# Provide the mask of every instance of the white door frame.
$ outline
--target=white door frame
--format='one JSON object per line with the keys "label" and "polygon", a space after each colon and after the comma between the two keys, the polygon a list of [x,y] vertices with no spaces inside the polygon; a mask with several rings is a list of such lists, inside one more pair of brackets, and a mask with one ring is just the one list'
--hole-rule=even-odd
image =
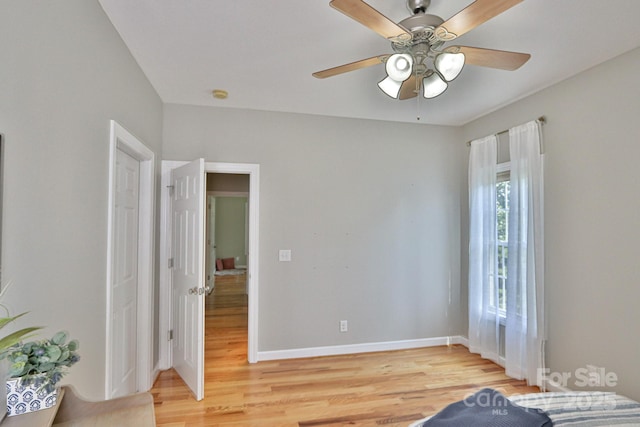
{"label": "white door frame", "polygon": [[[249,256],[247,264],[248,296],[248,345],[247,358],[249,363],[256,363],[258,359],[258,332],[259,280],[259,208],[260,166],[256,164],[205,162],[205,173],[248,174],[250,180],[249,203]],[[171,184],[171,170],[189,162],[186,161],[175,161],[163,160],[161,170],[161,189],[160,245],[159,322],[159,354],[158,369],[171,369],[173,362],[170,341],[172,325],[171,298],[172,292],[171,273],[168,261],[172,254],[171,229],[171,208],[168,188]]]}
{"label": "white door frame", "polygon": [[110,120],[110,154],[109,167],[107,261],[106,332],[105,399],[110,399],[112,392],[111,376],[115,361],[111,359],[109,348],[113,346],[112,315],[112,269],[114,260],[115,240],[114,220],[116,155],[119,149],[140,162],[139,194],[138,261],[137,312],[137,391],[148,391],[152,388],[153,352],[153,300],[154,254],[155,194],[155,154],[138,139],[115,121]]}

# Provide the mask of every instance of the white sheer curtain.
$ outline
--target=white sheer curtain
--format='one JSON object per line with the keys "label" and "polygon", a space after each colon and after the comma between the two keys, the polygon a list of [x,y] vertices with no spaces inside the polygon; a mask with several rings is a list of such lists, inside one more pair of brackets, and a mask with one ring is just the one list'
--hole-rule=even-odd
{"label": "white sheer curtain", "polygon": [[511,173],[511,189],[509,207],[507,282],[507,311],[505,333],[505,366],[506,374],[512,377],[527,380],[529,384],[537,384],[537,370],[544,367],[544,350],[543,345],[545,337],[544,292],[543,211],[543,164],[539,124],[534,121],[509,130]]}
{"label": "white sheer curtain", "polygon": [[494,286],[497,269],[496,250],[497,241],[496,222],[496,182],[497,138],[493,135],[471,142],[469,174],[470,233],[469,254],[469,348],[471,352],[480,353],[482,357],[498,362],[500,358],[499,351],[499,317],[497,308],[498,296],[497,286]]}

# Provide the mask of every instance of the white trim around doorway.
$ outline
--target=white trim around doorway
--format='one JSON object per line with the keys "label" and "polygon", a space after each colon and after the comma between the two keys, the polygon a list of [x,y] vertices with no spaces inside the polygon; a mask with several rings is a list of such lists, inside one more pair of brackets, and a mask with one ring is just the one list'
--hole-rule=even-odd
{"label": "white trim around doorway", "polygon": [[118,344],[112,343],[113,336],[112,325],[112,270],[114,259],[114,207],[116,158],[117,150],[121,150],[140,162],[139,189],[138,240],[138,279],[136,312],[137,350],[136,363],[138,392],[151,390],[153,379],[153,326],[154,264],[155,254],[154,250],[155,206],[155,154],[136,137],[115,121],[110,120],[110,148],[108,197],[107,278],[106,342],[105,371],[105,399],[111,398],[112,389],[111,376],[116,361],[111,360],[109,349]]}

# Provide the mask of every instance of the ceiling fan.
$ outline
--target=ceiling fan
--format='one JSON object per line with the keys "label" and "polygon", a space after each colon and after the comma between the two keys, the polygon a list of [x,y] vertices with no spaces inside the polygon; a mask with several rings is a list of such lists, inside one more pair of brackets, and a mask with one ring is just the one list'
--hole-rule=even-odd
{"label": "ceiling fan", "polygon": [[464,9],[445,21],[440,17],[425,13],[432,0],[407,0],[407,6],[413,15],[396,24],[362,0],[331,0],[329,5],[384,37],[390,41],[394,54],[384,54],[320,71],[313,73],[315,78],[325,78],[371,66],[384,63],[388,77],[378,83],[381,90],[391,97],[403,100],[415,97],[422,90],[423,96],[428,99],[436,97],[445,91],[449,83],[459,75],[465,63],[474,65],[506,70],[516,70],[529,60],[530,54],[465,46],[443,46],[448,42],[453,40],[521,2],[523,0],[476,0]]}

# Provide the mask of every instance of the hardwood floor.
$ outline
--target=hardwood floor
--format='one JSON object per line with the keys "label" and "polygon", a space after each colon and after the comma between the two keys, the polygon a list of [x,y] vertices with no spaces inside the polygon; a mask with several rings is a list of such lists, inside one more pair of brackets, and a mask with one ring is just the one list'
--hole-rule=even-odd
{"label": "hardwood floor", "polygon": [[205,399],[197,403],[174,370],[162,372],[152,390],[155,404],[157,426],[301,426],[406,426],[411,422],[433,413],[447,405],[487,386],[495,388],[508,395],[537,392],[536,388],[506,377],[502,368],[467,351],[465,347],[458,345],[399,351],[264,362],[249,365],[246,360],[247,342],[247,300],[244,290],[246,277],[242,276],[218,276],[214,294],[206,299],[206,350]]}

